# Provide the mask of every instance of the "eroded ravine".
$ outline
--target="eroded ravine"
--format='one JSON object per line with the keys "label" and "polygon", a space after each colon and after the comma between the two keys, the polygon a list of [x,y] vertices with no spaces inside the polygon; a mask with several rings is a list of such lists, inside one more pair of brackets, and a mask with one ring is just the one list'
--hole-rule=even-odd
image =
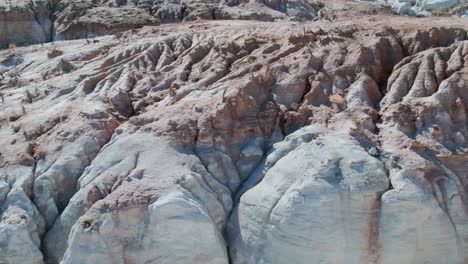
{"label": "eroded ravine", "polygon": [[[449,142],[426,136],[424,125],[414,130],[412,113],[420,106],[410,104],[416,98],[431,108],[429,97],[435,97],[438,112],[457,104],[460,109],[450,113],[457,121],[446,126],[440,119],[426,120],[460,141],[466,136],[466,113],[459,107],[464,107],[463,74],[466,70],[466,32],[462,29],[430,29],[415,33],[384,28],[366,33],[330,29],[326,33],[310,24],[305,30],[278,23],[277,32],[266,34],[269,24],[256,26],[240,21],[227,30],[223,22],[210,22],[194,28],[177,25],[179,31],[167,34],[168,28],[150,28],[123,34],[119,38],[105,37],[92,44],[75,41],[54,46],[64,54],[48,58],[41,49],[22,48],[24,69],[10,68],[5,72],[6,84],[3,88],[5,110],[1,117],[3,175],[9,188],[2,202],[2,224],[6,234],[2,239],[3,258],[13,262],[33,258],[41,263],[41,252],[16,252],[14,248],[21,248],[14,236],[21,230],[37,249],[41,248],[49,263],[90,263],[94,258],[106,263],[140,263],[151,261],[227,263],[227,244],[231,263],[267,261],[311,257],[339,261],[349,257],[350,262],[388,262],[398,243],[392,240],[404,225],[428,216],[435,217],[446,230],[446,246],[438,250],[449,250],[454,264],[464,259],[460,248],[452,247],[453,236],[465,237],[465,208],[466,177],[462,171],[449,173],[452,180],[444,186],[443,197],[462,197],[459,204],[445,205],[442,211],[432,193],[425,194],[426,183],[431,184],[430,174],[451,169],[412,150],[421,148],[414,141],[426,142],[425,147],[443,152],[450,163],[451,154],[437,146],[442,144],[463,161],[464,149],[453,149]],[[409,186],[426,196],[410,205],[423,207],[417,216],[395,226],[389,219],[401,213],[402,219],[410,214],[398,209],[399,196]],[[420,77],[404,67],[414,67],[435,53],[445,61],[444,74],[436,78],[437,89],[427,89],[434,68],[420,67]],[[342,254],[335,255],[326,246],[320,251],[309,251],[312,236],[339,247]],[[320,232],[321,223],[309,212],[322,213],[331,223],[323,227],[341,230],[332,238]],[[417,243],[438,241],[439,235],[418,231]],[[73,67],[44,78],[42,74],[65,62]],[[14,216],[25,216],[23,230],[10,225]],[[33,170],[25,185],[20,183],[19,170]],[[27,194],[23,200],[29,208],[17,203],[16,191]],[[419,260],[431,258],[440,251],[422,253]],[[294,249],[294,256],[270,254]],[[405,158],[419,164],[433,162],[421,167],[406,164]],[[319,181],[328,192],[313,188]],[[410,253],[402,252],[399,256],[404,263]],[[321,199],[330,207],[313,204]],[[40,242],[27,236],[36,232]],[[206,237],[205,241],[193,241],[198,236]],[[431,35],[431,41],[418,42]],[[425,93],[418,92],[420,82]],[[28,94],[36,95],[31,101]]]}

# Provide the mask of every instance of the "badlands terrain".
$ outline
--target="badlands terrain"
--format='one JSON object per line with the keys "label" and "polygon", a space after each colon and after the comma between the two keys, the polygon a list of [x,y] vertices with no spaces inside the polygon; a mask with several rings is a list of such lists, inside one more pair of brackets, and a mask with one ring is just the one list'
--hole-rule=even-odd
{"label": "badlands terrain", "polygon": [[70,1],[0,0],[0,71],[0,264],[47,264],[234,263],[363,263],[468,264],[468,22],[466,1],[316,1],[298,0],[286,1],[210,0]]}

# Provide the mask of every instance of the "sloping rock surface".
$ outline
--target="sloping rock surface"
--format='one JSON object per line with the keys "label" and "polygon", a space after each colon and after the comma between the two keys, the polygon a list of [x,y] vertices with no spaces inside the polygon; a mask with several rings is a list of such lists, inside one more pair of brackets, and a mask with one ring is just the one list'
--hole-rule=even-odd
{"label": "sloping rock surface", "polygon": [[21,45],[48,42],[54,40],[62,40],[93,37],[141,27],[145,25],[157,25],[163,23],[171,23],[204,19],[235,19],[268,21],[281,20],[304,21],[317,19],[319,10],[323,7],[323,3],[307,0],[295,0],[291,1],[271,0],[267,1],[249,0],[144,0],[137,1],[117,0],[101,0],[97,1],[85,0],[9,0],[0,2],[0,48],[13,44]]}
{"label": "sloping rock surface", "polygon": [[0,51],[0,263],[312,263],[466,263],[468,259],[467,154],[468,40],[466,19],[456,18],[419,19],[382,14],[374,15],[363,13],[355,18],[344,16],[337,24],[326,21],[303,23],[292,22],[210,21],[153,26],[89,40],[66,41]]}
{"label": "sloping rock surface", "polygon": [[438,14],[446,12],[450,13],[451,10],[455,10],[468,4],[467,0],[419,0],[415,1],[399,0],[388,0],[387,3],[392,6],[393,10],[394,10],[398,13],[405,15],[429,16],[434,13]]}
{"label": "sloping rock surface", "polygon": [[393,12],[403,15],[420,16],[442,15],[447,16],[464,16],[468,9],[468,0],[421,0],[415,1],[403,0],[355,1],[333,0],[326,1],[310,0],[271,0],[265,1],[257,0],[99,0],[6,0],[0,3],[0,48],[4,48],[10,45],[27,45],[62,40],[88,38],[120,32],[145,26],[200,20],[220,20],[231,19],[265,21],[304,21],[329,20],[333,21],[340,18],[352,17],[356,15],[381,14]]}

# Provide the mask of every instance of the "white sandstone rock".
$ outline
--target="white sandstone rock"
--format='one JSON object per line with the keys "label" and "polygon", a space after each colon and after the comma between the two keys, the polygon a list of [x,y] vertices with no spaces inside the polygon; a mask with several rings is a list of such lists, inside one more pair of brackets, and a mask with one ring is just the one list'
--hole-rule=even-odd
{"label": "white sandstone rock", "polygon": [[[308,128],[304,128],[289,136],[285,141],[294,146],[286,152],[282,151],[276,162],[267,170],[261,182],[243,194],[238,207],[230,219],[229,226],[230,253],[233,263],[309,263],[313,259],[315,263],[361,263],[362,259],[372,257],[368,245],[373,218],[377,216],[379,208],[375,206],[380,194],[388,189],[388,180],[382,162],[371,156],[351,139],[343,135],[329,135],[315,139]],[[293,143],[305,136],[313,137],[297,145]],[[279,155],[273,151],[268,157]]]}

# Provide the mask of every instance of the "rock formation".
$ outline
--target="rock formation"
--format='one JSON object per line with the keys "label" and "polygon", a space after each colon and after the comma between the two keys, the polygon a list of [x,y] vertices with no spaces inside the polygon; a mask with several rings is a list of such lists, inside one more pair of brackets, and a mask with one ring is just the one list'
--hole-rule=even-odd
{"label": "rock formation", "polygon": [[465,0],[418,0],[414,1],[402,0],[388,0],[386,1],[392,8],[396,12],[400,14],[406,15],[429,16],[434,13],[438,14],[450,11],[457,8],[462,7],[468,4]]}
{"label": "rock formation", "polygon": [[142,0],[138,1],[116,0],[23,0],[7,0],[0,3],[1,22],[0,31],[0,49],[12,43],[20,45],[41,43],[56,40],[64,40],[82,38],[90,38],[98,36],[141,27],[145,25],[154,25],[202,19],[235,19],[268,21],[281,20],[303,21],[317,19],[319,9],[323,7],[323,3],[310,0],[300,0],[286,1],[276,0],[270,1],[248,0],[212,0],[208,1],[200,0]]}
{"label": "rock formation", "polygon": [[[121,33],[90,39],[80,39],[7,49],[0,52],[0,263],[426,263],[468,263],[468,178],[467,171],[468,24],[466,18],[417,18],[397,16],[378,4],[334,0],[319,8],[310,1],[290,1],[285,12],[282,2],[214,1],[216,18],[248,18],[242,14],[272,14],[289,18],[275,22],[236,20],[199,21],[141,27],[146,15],[133,19],[118,15],[113,17],[129,24],[114,24]],[[75,12],[79,9],[57,3],[52,19],[47,4],[44,11],[53,22],[54,38],[78,38],[105,24],[95,25],[88,15],[62,16],[63,12]],[[191,1],[180,17],[179,1],[154,1],[160,4],[152,17],[155,24],[191,20],[205,16],[205,1]],[[85,12],[123,12],[136,8],[146,9],[149,1],[103,1]],[[23,21],[5,39],[48,41],[24,34],[35,22],[35,16],[20,15],[15,18]],[[320,21],[294,21],[305,16],[301,10]]]}
{"label": "rock formation", "polygon": [[365,13],[389,13],[385,10],[388,5],[395,12],[403,15],[422,16],[429,16],[433,14],[447,16],[453,15],[464,16],[468,13],[468,0],[420,0],[416,1],[402,0],[375,1],[367,0],[369,2],[378,2],[370,6],[363,3],[357,4],[338,0],[322,1],[312,0],[271,0],[265,1],[255,0],[104,0],[6,0],[0,3],[0,48],[5,48],[12,44],[17,45],[24,45],[71,39],[89,38],[152,25],[199,20],[223,20],[230,19],[272,21],[314,21],[320,19],[334,20],[338,15],[344,17],[357,14],[362,14],[362,4],[366,7]]}

